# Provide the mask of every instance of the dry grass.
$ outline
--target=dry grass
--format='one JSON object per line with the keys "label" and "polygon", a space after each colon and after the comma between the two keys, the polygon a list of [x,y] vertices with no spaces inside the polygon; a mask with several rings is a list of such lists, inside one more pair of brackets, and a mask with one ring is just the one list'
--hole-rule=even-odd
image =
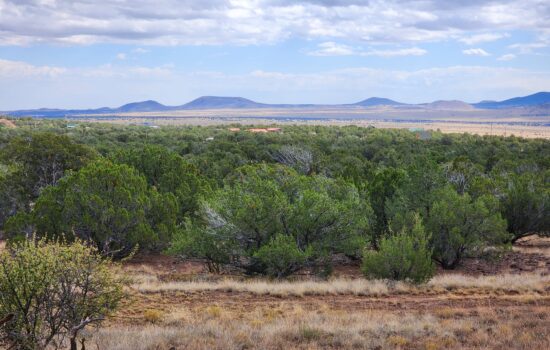
{"label": "dry grass", "polygon": [[550,276],[539,274],[532,273],[528,274],[507,274],[477,277],[454,274],[436,276],[426,286],[416,286],[398,282],[390,285],[384,280],[347,279],[335,279],[327,281],[299,281],[295,282],[283,281],[251,280],[239,281],[241,280],[226,279],[219,281],[183,281],[165,282],[160,281],[153,275],[143,275],[136,276],[133,288],[142,293],[175,292],[186,292],[191,293],[209,291],[234,292],[244,292],[259,295],[267,295],[283,297],[289,296],[332,295],[379,296],[394,294],[438,292],[471,289],[479,291],[496,291],[522,293],[527,292],[534,292],[541,293],[550,287]]}
{"label": "dry grass", "polygon": [[88,336],[90,348],[123,350],[184,349],[397,349],[550,349],[550,275],[542,273],[501,274],[486,276],[472,276],[461,274],[442,274],[435,277],[427,284],[420,286],[359,278],[336,278],[326,281],[317,280],[277,281],[239,277],[226,277],[196,273],[187,267],[171,264],[169,269],[164,269],[160,259],[154,259],[147,265],[131,265],[124,269],[132,276],[131,297],[126,306],[108,326]]}
{"label": "dry grass", "polygon": [[435,288],[443,288],[448,290],[465,289],[475,289],[480,291],[485,290],[523,293],[528,292],[537,292],[542,293],[546,291],[550,288],[550,275],[546,275],[538,273],[526,273],[522,274],[505,274],[486,276],[469,276],[456,274],[440,275],[437,276],[427,285]]}
{"label": "dry grass", "polygon": [[447,349],[472,348],[497,349],[544,349],[550,346],[549,330],[546,326],[549,318],[547,309],[533,307],[529,310],[495,310],[488,308],[480,308],[471,310],[451,309],[441,314],[410,311],[363,310],[345,311],[323,306],[308,311],[297,305],[283,303],[276,307],[258,307],[251,309],[232,310],[213,305],[217,312],[212,312],[212,307],[193,309],[182,308],[175,310],[165,318],[162,324],[117,326],[103,329],[91,335],[88,344],[94,344],[99,349],[125,350],[130,349],[142,350],[175,348],[180,349],[342,349]]}
{"label": "dry grass", "polygon": [[162,326],[133,326],[104,329],[94,336],[92,343],[96,342],[100,349],[167,349],[171,346],[184,346],[191,349],[241,349],[246,348],[269,349],[287,349],[292,347],[313,349],[318,348],[364,348],[383,347],[396,344],[396,333],[407,342],[411,339],[421,338],[435,334],[452,337],[452,332],[442,328],[435,317],[430,315],[406,315],[402,317],[378,312],[355,313],[351,314],[328,310],[317,312],[306,312],[299,307],[288,309],[283,308],[279,309],[260,309],[236,313],[225,310],[213,314],[207,310],[194,312],[178,311]]}

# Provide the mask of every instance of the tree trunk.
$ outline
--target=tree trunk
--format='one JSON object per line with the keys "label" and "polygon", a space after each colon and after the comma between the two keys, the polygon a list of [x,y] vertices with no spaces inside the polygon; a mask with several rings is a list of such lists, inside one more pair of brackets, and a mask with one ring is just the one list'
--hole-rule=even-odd
{"label": "tree trunk", "polygon": [[78,350],[77,342],[76,339],[76,335],[74,335],[74,336],[70,338],[70,350]]}

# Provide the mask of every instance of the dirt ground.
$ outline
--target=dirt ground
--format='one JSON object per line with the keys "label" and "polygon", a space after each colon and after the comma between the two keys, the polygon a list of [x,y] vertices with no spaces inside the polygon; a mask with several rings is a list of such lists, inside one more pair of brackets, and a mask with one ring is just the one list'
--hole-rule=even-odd
{"label": "dirt ground", "polygon": [[[439,269],[438,274],[492,275],[508,273],[517,274],[525,272],[539,272],[550,275],[550,237],[543,237],[533,236],[524,238],[516,243],[511,250],[503,252],[501,256],[492,256],[481,258],[466,258],[461,265],[454,270],[447,270]],[[161,255],[138,255],[125,264],[128,270],[140,269],[144,267],[155,272],[162,281],[179,280],[187,280],[207,273],[205,264],[198,260],[183,260],[173,257]],[[357,278],[361,277],[360,262],[340,259],[332,274],[334,277]],[[302,271],[294,278],[309,277],[309,271]],[[231,276],[231,272],[227,272],[222,276],[208,276],[211,278]]]}
{"label": "dirt ground", "polygon": [[[317,349],[334,348],[397,349],[550,349],[550,285],[546,281],[543,289],[522,291],[472,287],[451,289],[431,288],[369,296],[349,294],[315,294],[299,296],[285,296],[223,290],[141,292],[133,290],[125,305],[104,332],[94,335],[95,342],[108,347],[113,337],[121,340],[119,350],[135,347],[142,349],[245,349]],[[456,271],[438,271],[439,275],[491,276],[516,275],[520,279],[533,273],[543,276],[550,274],[550,239],[534,237],[523,240],[499,259],[488,261],[480,259],[469,259]],[[203,265],[197,261],[180,261],[171,257],[139,256],[124,267],[128,272],[156,276],[161,284],[176,281],[206,280],[212,282],[227,278],[244,280],[244,277],[231,275],[215,276],[206,273]],[[356,279],[361,277],[357,262],[338,265],[333,273],[338,278]],[[139,346],[132,343],[132,332],[151,332],[151,336]],[[354,320],[364,320],[363,328],[352,331],[346,324]],[[413,332],[404,320],[414,319],[414,324],[424,324]],[[302,334],[304,325],[316,330],[311,337]],[[303,274],[298,280],[311,278]],[[292,333],[289,339],[282,335]],[[242,344],[242,337],[249,339]],[[203,329],[209,330],[205,336]]]}
{"label": "dirt ground", "polygon": [[[99,330],[90,330],[85,335],[90,348],[123,350],[222,349],[460,349],[550,349],[550,282],[546,276],[550,275],[550,238],[531,237],[521,241],[498,259],[488,260],[470,258],[456,271],[437,271],[438,276],[453,278],[479,278],[483,281],[497,281],[495,285],[460,285],[453,287],[443,284],[405,289],[391,288],[380,294],[364,295],[352,292],[330,293],[317,292],[300,295],[279,295],[265,292],[208,289],[208,284],[230,279],[246,284],[256,280],[233,274],[209,275],[200,261],[184,261],[164,256],[141,255],[124,264],[123,268],[131,278],[154,279],[161,288],[157,291],[142,291],[133,283],[128,290],[129,294],[121,309]],[[337,265],[332,278],[348,281],[362,280],[357,263],[348,262]],[[205,281],[206,289],[186,289],[190,281]],[[297,281],[319,280],[305,273],[295,278]],[[182,290],[161,289],[171,283],[181,283]],[[539,276],[542,286],[532,287],[529,281],[534,276]],[[511,275],[519,286],[508,286],[503,281]]]}
{"label": "dirt ground", "polygon": [[0,125],[2,125],[8,128],[15,128],[17,127],[15,123],[10,120],[2,118],[0,118]]}

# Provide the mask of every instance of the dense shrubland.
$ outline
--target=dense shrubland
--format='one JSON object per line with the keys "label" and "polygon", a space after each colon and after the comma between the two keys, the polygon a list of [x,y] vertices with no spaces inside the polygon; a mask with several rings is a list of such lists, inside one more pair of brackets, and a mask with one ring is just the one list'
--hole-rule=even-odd
{"label": "dense shrubland", "polygon": [[18,120],[16,129],[0,129],[0,223],[4,236],[13,241],[35,235],[52,238],[63,235],[69,240],[89,241],[103,254],[120,258],[137,249],[205,259],[213,272],[229,266],[250,274],[261,274],[283,277],[305,267],[327,272],[336,253],[354,259],[364,258],[365,275],[420,282],[428,280],[433,270],[432,261],[446,268],[455,268],[465,256],[482,255],[485,249],[502,247],[530,234],[550,234],[550,143],[546,140],[432,133],[430,139],[421,139],[410,131],[353,127],[285,126],[282,133],[257,134],[229,131],[224,127],[167,127],[152,129],[147,127],[81,123],[69,130],[62,121],[44,121]]}

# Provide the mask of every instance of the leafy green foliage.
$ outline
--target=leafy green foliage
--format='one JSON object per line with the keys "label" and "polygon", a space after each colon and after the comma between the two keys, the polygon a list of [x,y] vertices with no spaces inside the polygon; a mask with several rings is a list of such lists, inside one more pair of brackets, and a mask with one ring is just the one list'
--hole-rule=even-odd
{"label": "leafy green foliage", "polygon": [[387,203],[390,201],[397,192],[399,188],[405,182],[406,172],[400,169],[390,168],[384,168],[376,173],[369,185],[369,191],[371,204],[375,215],[374,231],[377,236],[377,238],[388,232],[388,227],[389,219],[387,215],[386,208]]}
{"label": "leafy green foliage", "polygon": [[538,177],[528,173],[519,175],[513,175],[505,182],[507,182],[502,203],[502,214],[507,219],[508,225],[508,231],[513,234],[511,240],[514,242],[519,239],[533,234],[550,235],[550,188],[548,179]]}
{"label": "leafy green foliage", "polygon": [[149,185],[154,187],[161,193],[172,193],[176,198],[180,211],[178,214],[178,221],[182,221],[185,216],[193,214],[198,210],[198,206],[199,198],[209,190],[209,185],[200,175],[198,169],[193,165],[185,161],[181,156],[161,146],[148,145],[142,148],[126,149],[115,154],[112,158],[119,163],[127,164],[137,169],[140,173],[144,175]]}
{"label": "leafy green foliage", "polygon": [[362,270],[365,275],[369,278],[409,281],[415,283],[423,283],[428,281],[433,275],[435,271],[431,256],[432,252],[430,245],[430,236],[425,231],[420,218],[417,214],[412,224],[410,231],[403,230],[398,233],[382,238],[377,251],[366,251],[363,257]]}
{"label": "leafy green foliage", "polygon": [[3,226],[6,220],[18,212],[26,210],[26,199],[22,188],[19,181],[15,181],[14,171],[13,166],[11,170],[7,168],[4,170],[0,169],[0,228]]}
{"label": "leafy green foliage", "polygon": [[[246,131],[232,132],[224,126],[202,127],[198,126],[151,128],[144,126],[77,122],[74,128],[66,128],[66,121],[17,119],[17,128],[0,130],[0,232],[11,237],[30,237],[36,231],[41,234],[89,237],[92,229],[100,242],[108,241],[107,231],[115,230],[114,237],[126,244],[114,243],[109,251],[126,251],[139,242],[141,249],[163,249],[171,241],[171,251],[181,255],[207,258],[214,270],[226,265],[238,266],[251,273],[266,273],[265,266],[253,255],[279,235],[292,238],[301,252],[312,251],[303,264],[318,265],[320,261],[331,261],[331,254],[342,253],[357,258],[367,242],[374,246],[392,232],[411,231],[415,213],[419,214],[431,234],[435,259],[456,260],[440,252],[460,250],[460,258],[500,242],[501,220],[495,219],[495,206],[507,221],[508,241],[533,233],[548,234],[548,171],[550,164],[550,141],[541,139],[448,134],[432,131],[422,138],[406,130],[386,130],[360,127],[284,126],[281,133],[254,134]],[[112,166],[124,164],[138,171],[130,174],[126,169],[119,178],[129,177],[128,185],[117,185],[113,195],[95,188],[99,183],[70,179],[98,153],[111,159]],[[477,222],[495,222],[497,234],[485,228],[479,233],[450,216],[454,208],[444,210],[440,194],[447,185],[469,201],[467,207],[484,207]],[[86,201],[65,194],[80,187],[89,194],[81,194]],[[135,182],[135,176],[144,176],[145,188]],[[466,210],[458,216],[469,218],[472,210]],[[107,212],[99,215],[97,204]],[[269,165],[281,162],[291,167]],[[115,193],[130,192],[125,198]],[[442,218],[433,215],[434,206]],[[450,233],[440,227],[453,227]]]}
{"label": "leafy green foliage", "polygon": [[[227,261],[251,273],[273,273],[259,257],[268,257],[264,246],[283,245],[282,238],[274,239],[282,234],[286,240],[292,239],[294,245],[293,256],[298,256],[297,251],[312,251],[308,256],[313,259],[325,253],[345,253],[351,255],[357,255],[366,242],[369,208],[361,201],[356,189],[347,183],[316,176],[303,176],[286,167],[260,165],[241,168],[227,180],[227,186],[217,191],[202,204],[201,222],[179,242],[181,251],[190,252],[189,247],[208,247],[213,250],[207,254],[201,249],[197,249],[195,256],[209,259],[223,257],[216,262]],[[298,265],[296,260],[289,269],[294,270]],[[201,234],[193,233],[196,228]],[[278,274],[282,273],[278,267]]]}
{"label": "leafy green foliage", "polygon": [[47,242],[43,240],[31,240],[11,245],[11,251],[0,252],[0,315],[13,315],[13,319],[0,328],[0,334],[18,349],[44,349],[54,343],[61,344],[65,338],[69,338],[72,345],[76,345],[76,339],[82,329],[89,324],[98,324],[107,316],[115,311],[124,295],[122,289],[123,281],[118,277],[110,261],[102,259],[96,249],[78,242],[68,245],[58,242]]}
{"label": "leafy green foliage", "polygon": [[495,198],[486,196],[473,200],[468,194],[460,195],[452,187],[446,187],[438,192],[436,196],[437,200],[433,205],[430,215],[427,220],[426,227],[432,236],[433,257],[444,268],[452,269],[456,267],[467,252],[479,251],[490,245],[496,246],[501,245],[507,240],[506,222],[501,216],[498,209],[498,203]]}
{"label": "leafy green foliage", "polygon": [[205,258],[208,270],[215,273],[219,273],[224,265],[230,264],[232,257],[233,241],[228,239],[219,239],[219,233],[216,227],[210,227],[203,223],[199,223],[199,220],[194,220],[186,219],[185,223],[180,229],[175,232],[170,246],[167,251],[170,254],[185,257],[192,257]]}
{"label": "leafy green foliage", "polygon": [[47,186],[56,184],[64,175],[67,170],[78,170],[91,160],[95,158],[95,152],[88,147],[78,144],[68,137],[51,133],[36,133],[29,136],[15,138],[10,141],[3,152],[3,159],[18,166],[18,176],[26,195],[31,199],[35,198],[40,194],[41,190]]}
{"label": "leafy green foliage", "polygon": [[[147,186],[145,179],[135,170],[125,165],[117,165],[104,160],[99,160],[89,164],[78,172],[62,179],[57,186],[52,186],[45,189],[37,201],[28,223],[34,226],[38,235],[42,236],[57,237],[63,234],[70,238],[77,238],[89,242],[93,242],[102,254],[120,257],[129,254],[136,245],[146,248],[153,248],[170,240],[175,228],[177,204],[173,194],[160,194]],[[21,233],[16,231],[22,225],[8,225],[12,234]]]}
{"label": "leafy green foliage", "polygon": [[6,162],[7,166],[3,168],[0,163],[0,229],[8,218],[22,211],[29,211],[32,204],[44,188],[50,185],[55,185],[65,174],[69,170],[78,170],[91,160],[95,158],[96,154],[93,150],[86,146],[78,144],[68,137],[49,133],[38,133],[28,136],[19,136],[10,140],[0,154],[0,161]]}
{"label": "leafy green foliage", "polygon": [[258,260],[266,274],[277,278],[288,276],[303,266],[312,250],[310,245],[307,252],[302,251],[297,245],[295,239],[291,236],[281,234],[277,234],[266,244],[254,253],[254,258]]}

